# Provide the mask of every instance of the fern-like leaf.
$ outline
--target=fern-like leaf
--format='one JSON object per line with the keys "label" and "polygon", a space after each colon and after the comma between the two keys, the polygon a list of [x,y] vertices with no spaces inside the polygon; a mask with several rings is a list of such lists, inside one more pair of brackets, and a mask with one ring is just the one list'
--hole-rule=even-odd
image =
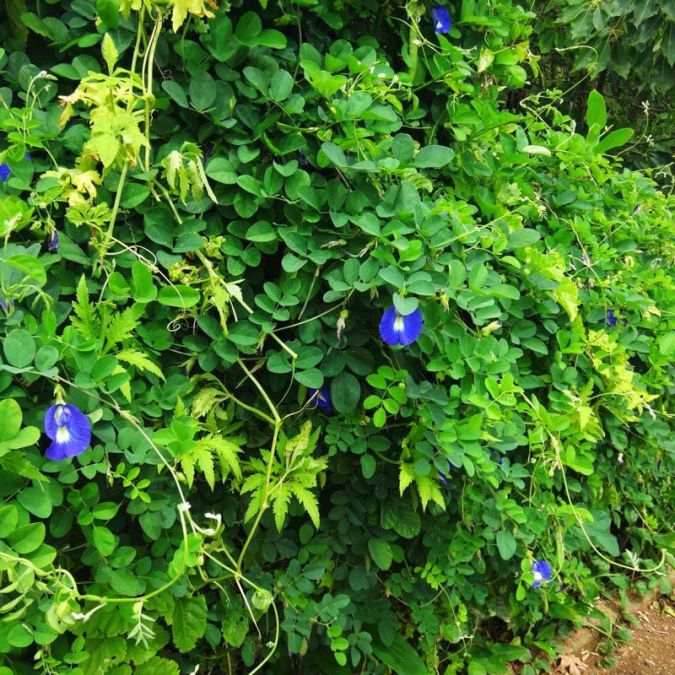
{"label": "fern-like leaf", "polygon": [[138,325],[138,321],[144,310],[143,306],[138,304],[124,310],[124,311],[115,315],[107,326],[106,337],[106,347],[105,351],[107,351],[113,346],[122,342],[130,337],[135,329]]}
{"label": "fern-like leaf", "polygon": [[316,529],[319,529],[320,519],[317,497],[309,490],[295,483],[291,483],[290,486],[294,496],[296,497],[307,513],[312,521]]}
{"label": "fern-like leaf", "polygon": [[192,408],[192,415],[198,418],[203,417],[209,413],[217,404],[223,401],[226,397],[223,392],[215,388],[207,387],[198,391],[192,400],[191,406]]}
{"label": "fern-like leaf", "polygon": [[71,323],[82,336],[86,338],[97,339],[101,337],[100,324],[96,316],[95,307],[89,302],[89,298],[85,276],[83,275],[78,284],[76,292],[76,300],[73,304],[74,315],[71,316]]}
{"label": "fern-like leaf", "polygon": [[194,480],[195,470],[195,466],[194,459],[192,454],[189,453],[182,456],[180,460],[181,467],[187,481],[188,487],[192,487]]}
{"label": "fern-like leaf", "polygon": [[164,380],[165,378],[161,370],[148,356],[141,352],[133,349],[124,349],[116,354],[116,358],[119,360],[139,368],[140,370],[149,372]]}
{"label": "fern-like leaf", "polygon": [[216,454],[219,459],[223,481],[231,472],[237,479],[241,479],[242,473],[240,463],[237,455],[242,449],[230,439],[217,436],[210,436],[203,440]]}
{"label": "fern-like leaf", "polygon": [[415,477],[414,469],[411,465],[407,464],[400,464],[399,487],[401,496],[407,488],[413,481]]}
{"label": "fern-like leaf", "polygon": [[288,505],[292,494],[292,489],[289,485],[281,484],[274,495],[273,500],[273,510],[276,526],[278,531],[281,532],[285,518],[288,512]]}
{"label": "fern-like leaf", "polygon": [[445,502],[437,482],[429,477],[427,476],[416,476],[416,485],[422,504],[423,509],[425,510],[430,500],[439,505],[443,509],[445,509]]}
{"label": "fern-like leaf", "polygon": [[193,454],[200,469],[204,476],[207,483],[212,491],[215,487],[215,474],[213,458],[209,447],[202,442],[199,442],[195,447]]}

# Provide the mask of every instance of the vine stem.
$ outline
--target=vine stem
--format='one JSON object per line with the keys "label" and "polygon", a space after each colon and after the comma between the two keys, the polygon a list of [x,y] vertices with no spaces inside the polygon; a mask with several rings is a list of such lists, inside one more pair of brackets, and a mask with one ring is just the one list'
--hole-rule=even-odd
{"label": "vine stem", "polygon": [[[644,569],[634,566],[621,563],[611,559],[602,553],[595,544],[585,528],[583,520],[572,501],[566,474],[560,454],[560,443],[558,438],[545,426],[546,433],[549,437],[552,447],[555,453],[557,467],[561,472],[566,498],[579,527],[588,543],[596,554],[609,565],[632,572],[646,575],[657,571],[664,566],[666,558],[666,552],[664,548],[660,550],[661,557],[659,562],[651,568]],[[536,414],[536,409],[532,402],[523,394],[523,399],[527,402]]]}
{"label": "vine stem", "polygon": [[100,251],[100,260],[102,262],[111,244],[115,225],[120,206],[122,193],[129,165],[128,161],[125,161],[122,167],[118,183],[113,206],[107,230],[106,230]]}
{"label": "vine stem", "polygon": [[254,537],[260,523],[260,521],[267,508],[267,502],[270,492],[271,475],[275,456],[279,433],[283,422],[279,418],[275,424],[268,462],[262,502],[257,513],[246,540],[241,550],[237,563],[237,572],[241,574],[242,565],[245,555]]}

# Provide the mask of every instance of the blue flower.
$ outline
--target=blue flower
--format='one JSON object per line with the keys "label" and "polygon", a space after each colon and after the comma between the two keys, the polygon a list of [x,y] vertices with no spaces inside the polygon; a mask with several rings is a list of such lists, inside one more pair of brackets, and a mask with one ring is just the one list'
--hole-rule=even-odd
{"label": "blue flower", "polygon": [[446,34],[451,30],[452,22],[449,10],[443,6],[436,5],[436,6],[431,7],[431,14],[434,21],[434,27],[436,33]]}
{"label": "blue flower", "polygon": [[532,562],[531,569],[534,577],[534,581],[531,586],[531,588],[539,588],[543,582],[547,582],[551,580],[553,574],[550,564],[544,560],[537,560]]}
{"label": "blue flower", "polygon": [[608,309],[606,313],[606,318],[605,322],[608,327],[612,327],[616,325],[617,321],[617,318],[614,313],[613,309]]}
{"label": "blue flower", "polygon": [[0,166],[0,180],[2,180],[2,182],[7,182],[8,179],[11,174],[11,170],[9,166],[5,163],[1,163]]}
{"label": "blue flower", "polygon": [[387,344],[394,345],[407,345],[412,343],[418,338],[422,331],[423,325],[423,318],[420,310],[416,309],[411,313],[406,315],[402,315],[396,311],[395,306],[390,306],[383,315],[379,325],[379,332],[381,337]]}
{"label": "blue flower", "polygon": [[324,410],[330,414],[333,410],[332,400],[329,388],[325,385],[318,389],[309,389],[309,398],[313,405]]}
{"label": "blue flower", "polygon": [[53,253],[58,251],[59,243],[59,236],[57,231],[54,231],[51,237],[47,247],[49,251]]}
{"label": "blue flower", "polygon": [[80,455],[89,447],[91,439],[91,424],[89,418],[74,405],[58,403],[49,408],[45,414],[44,421],[44,429],[46,434],[52,441],[45,453],[46,457],[51,460],[59,460]]}
{"label": "blue flower", "polygon": [[438,480],[444,485],[448,485],[448,475],[439,471],[437,473]]}
{"label": "blue flower", "polygon": [[32,161],[32,157],[27,151],[24,156],[26,160],[31,161]]}

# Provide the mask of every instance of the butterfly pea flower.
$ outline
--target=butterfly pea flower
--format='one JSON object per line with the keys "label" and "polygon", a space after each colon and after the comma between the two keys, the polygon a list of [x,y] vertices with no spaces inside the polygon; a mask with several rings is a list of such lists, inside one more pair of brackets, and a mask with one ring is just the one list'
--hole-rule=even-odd
{"label": "butterfly pea flower", "polygon": [[408,314],[404,315],[400,314],[393,305],[384,312],[379,325],[379,332],[383,341],[391,345],[407,345],[416,341],[422,331],[423,325],[423,317],[419,308]]}
{"label": "butterfly pea flower", "polygon": [[437,5],[431,7],[431,13],[434,23],[435,33],[446,34],[451,30],[452,22],[449,10],[443,6]]}
{"label": "butterfly pea flower", "polygon": [[44,421],[44,429],[46,434],[52,441],[45,454],[48,459],[56,461],[80,455],[89,447],[91,439],[91,424],[89,418],[74,405],[61,403],[57,403],[49,408],[45,414]]}
{"label": "butterfly pea flower", "polygon": [[332,400],[329,388],[325,385],[318,389],[309,389],[309,399],[315,407],[322,409],[330,414],[333,410]]}
{"label": "butterfly pea flower", "polygon": [[11,174],[11,170],[9,166],[5,163],[4,162],[0,164],[0,180],[2,180],[2,182],[7,182],[8,179]]}
{"label": "butterfly pea flower", "polygon": [[614,313],[613,309],[608,309],[606,313],[606,318],[605,322],[608,327],[612,327],[616,325],[617,321],[617,318]]}
{"label": "butterfly pea flower", "polygon": [[57,231],[54,231],[49,241],[48,246],[48,251],[54,253],[58,251],[59,243],[59,236]]}
{"label": "butterfly pea flower", "polygon": [[531,584],[531,588],[539,588],[542,583],[550,581],[553,575],[551,566],[546,560],[537,560],[532,562],[531,569],[534,579],[533,583]]}

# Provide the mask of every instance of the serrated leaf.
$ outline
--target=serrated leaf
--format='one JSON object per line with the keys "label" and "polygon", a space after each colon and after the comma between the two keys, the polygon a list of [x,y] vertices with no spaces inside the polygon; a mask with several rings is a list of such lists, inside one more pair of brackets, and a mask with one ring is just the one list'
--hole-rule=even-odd
{"label": "serrated leaf", "polygon": [[160,368],[143,353],[133,349],[125,349],[115,354],[116,358],[124,362],[137,367],[141,370],[149,372],[164,380],[165,378],[163,373]]}
{"label": "serrated leaf", "polygon": [[207,483],[212,491],[215,487],[215,475],[213,459],[210,449],[201,444],[197,444],[193,452],[194,457]]}
{"label": "serrated leaf", "polygon": [[399,482],[399,486],[400,494],[402,495],[409,485],[414,481],[415,477],[414,469],[412,465],[406,464],[400,464]]}
{"label": "serrated leaf", "polygon": [[103,38],[101,49],[103,58],[108,68],[109,73],[112,74],[116,63],[119,57],[118,51],[109,33],[106,33]]}
{"label": "serrated leaf", "polygon": [[76,301],[73,305],[74,315],[71,315],[71,323],[82,336],[86,338],[96,339],[100,338],[100,324],[96,317],[94,306],[89,303],[89,297],[84,274],[78,284],[76,291]]}
{"label": "serrated leaf", "polygon": [[176,600],[173,614],[172,627],[173,642],[181,653],[186,653],[194,648],[198,640],[203,636],[206,629],[207,617],[207,610],[206,601],[204,595],[195,597],[181,598]]}
{"label": "serrated leaf", "polygon": [[320,516],[318,508],[318,501],[315,495],[309,490],[294,483],[290,485],[293,493],[308,514],[314,525],[318,530],[320,523]]}
{"label": "serrated leaf", "polygon": [[288,512],[288,505],[292,495],[292,491],[289,485],[282,484],[282,485],[278,487],[273,496],[273,512],[276,526],[278,531],[281,532],[285,518]]}

